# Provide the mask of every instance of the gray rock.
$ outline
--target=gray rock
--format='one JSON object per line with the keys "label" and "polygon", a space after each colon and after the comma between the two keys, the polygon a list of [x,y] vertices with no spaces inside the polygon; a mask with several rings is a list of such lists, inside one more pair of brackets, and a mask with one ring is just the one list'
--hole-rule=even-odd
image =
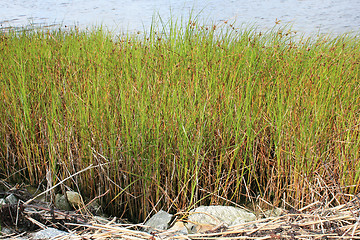
{"label": "gray rock", "polygon": [[69,233],[62,231],[59,230],[54,228],[48,228],[31,234],[31,239],[38,240],[42,240],[49,239],[57,237],[62,237],[68,235],[69,235]]}
{"label": "gray rock", "polygon": [[22,240],[29,240],[29,238],[25,236],[24,237],[16,236],[14,236],[18,234],[17,233],[14,229],[10,228],[7,228],[3,226],[0,229],[0,239],[5,239]]}
{"label": "gray rock", "polygon": [[0,207],[6,204],[5,199],[1,198],[0,199]]}
{"label": "gray rock", "polygon": [[12,194],[8,195],[5,199],[5,202],[8,204],[16,204],[18,203],[18,199]]}
{"label": "gray rock", "polygon": [[66,196],[69,203],[69,204],[75,208],[80,207],[83,203],[83,201],[81,195],[79,193],[72,191],[66,191]]}
{"label": "gray rock", "polygon": [[8,235],[15,233],[15,231],[9,228],[3,227],[1,229],[1,233]]}
{"label": "gray rock", "polygon": [[61,194],[56,194],[55,199],[55,205],[57,208],[62,210],[69,211],[72,209],[65,196]]}
{"label": "gray rock", "polygon": [[248,211],[240,208],[228,206],[201,206],[197,208],[190,211],[189,214],[187,227],[190,232],[196,232],[200,229],[209,229],[212,225],[213,227],[224,224],[226,226],[230,226],[242,223],[256,220],[256,215]]}
{"label": "gray rock", "polygon": [[154,230],[166,230],[169,226],[170,223],[173,216],[173,215],[166,212],[162,210],[161,210],[158,212],[147,221],[145,222],[147,223],[143,224],[151,228],[150,229],[146,229],[148,232]]}

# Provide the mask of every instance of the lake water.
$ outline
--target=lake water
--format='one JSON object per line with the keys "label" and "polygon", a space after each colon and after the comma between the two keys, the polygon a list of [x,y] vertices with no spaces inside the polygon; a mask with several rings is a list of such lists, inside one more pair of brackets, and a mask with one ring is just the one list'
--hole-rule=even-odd
{"label": "lake water", "polygon": [[201,1],[179,0],[175,1],[165,0],[25,0],[0,0],[0,27],[20,27],[28,24],[43,25],[57,24],[64,25],[76,25],[81,28],[102,24],[112,31],[137,31],[148,30],[153,16],[157,12],[165,21],[171,16],[178,18],[183,17],[187,18],[192,9],[195,15],[200,13],[200,18],[207,19],[207,21],[216,23],[226,20],[236,20],[237,26],[243,23],[250,24],[255,24],[265,29],[272,28],[277,20],[281,20],[282,24],[289,23],[293,25],[293,30],[305,33],[330,33],[339,34],[353,31],[360,32],[360,0],[205,0]]}

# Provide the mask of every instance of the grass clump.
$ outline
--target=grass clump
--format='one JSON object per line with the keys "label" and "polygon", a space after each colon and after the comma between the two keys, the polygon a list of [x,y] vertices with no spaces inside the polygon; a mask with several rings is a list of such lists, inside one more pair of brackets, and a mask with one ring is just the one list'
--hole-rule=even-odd
{"label": "grass clump", "polygon": [[86,31],[72,30],[8,32],[0,34],[0,177],[33,184],[46,183],[51,186],[92,164],[99,166],[76,176],[66,182],[67,187],[78,188],[84,196],[94,197],[109,191],[102,199],[104,205],[114,213],[138,220],[144,219],[151,210],[163,208],[172,211],[182,211],[199,204],[225,204],[231,202],[239,203],[260,197],[277,205],[284,201],[299,207],[316,200],[328,200],[336,204],[346,200],[346,193],[359,193],[360,99],[360,40],[354,36],[344,35],[333,38],[306,39],[296,36],[285,28],[261,33],[254,28],[236,29],[230,22],[220,26],[200,25],[196,20],[182,25],[172,23],[166,28],[154,28],[147,34],[115,37],[100,29]]}

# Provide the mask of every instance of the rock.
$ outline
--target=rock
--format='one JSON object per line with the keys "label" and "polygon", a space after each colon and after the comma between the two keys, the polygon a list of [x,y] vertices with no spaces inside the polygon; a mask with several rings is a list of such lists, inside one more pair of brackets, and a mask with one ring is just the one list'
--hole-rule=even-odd
{"label": "rock", "polygon": [[185,225],[184,222],[180,221],[177,221],[169,230],[168,228],[168,232],[176,235],[188,234],[188,230]]}
{"label": "rock", "polygon": [[160,233],[156,233],[160,240],[161,239],[175,239],[174,237],[176,236],[176,240],[177,239],[186,239],[179,236],[183,235],[187,235],[189,233],[183,221],[176,221],[173,225],[172,227],[165,231]]}
{"label": "rock", "polygon": [[9,228],[2,226],[0,229],[0,239],[5,239],[22,240],[31,240],[27,237],[25,236],[23,237],[19,237],[23,234],[19,235],[18,232],[11,228]]}
{"label": "rock", "polygon": [[170,223],[173,216],[173,215],[166,212],[162,210],[161,210],[158,212],[147,221],[146,222],[144,225],[148,226],[149,228],[146,229],[146,231],[150,232],[154,230],[165,230],[169,227],[169,223]]}
{"label": "rock", "polygon": [[67,235],[69,235],[70,234],[64,231],[61,231],[57,229],[53,228],[48,228],[43,230],[42,230],[35,233],[32,233],[30,238],[36,240],[42,240],[56,238],[63,237]]}
{"label": "rock", "polygon": [[277,217],[283,215],[286,211],[286,210],[279,208],[273,208],[275,209],[268,210],[264,212],[264,216],[265,218],[270,217]]}
{"label": "rock", "polygon": [[62,210],[69,211],[72,209],[69,203],[64,195],[60,194],[56,194],[55,199],[55,205],[58,209]]}
{"label": "rock", "polygon": [[6,203],[5,199],[1,198],[0,199],[0,207],[6,204]]}
{"label": "rock", "polygon": [[66,196],[61,194],[56,194],[55,199],[55,206],[59,209],[69,211],[73,209],[74,208],[78,208],[83,205],[83,201],[81,196],[79,193],[71,191],[66,191]]}
{"label": "rock", "polygon": [[[3,227],[1,229],[1,233],[5,234],[6,235],[10,235],[16,233],[15,231],[9,228]],[[2,235],[1,237],[3,237]]]}
{"label": "rock", "polygon": [[78,208],[83,205],[83,201],[81,195],[79,193],[72,191],[66,191],[66,196],[69,203],[69,204],[75,208]]}
{"label": "rock", "polygon": [[18,203],[18,199],[12,194],[8,195],[5,199],[5,202],[8,204],[16,204]]}
{"label": "rock", "polygon": [[27,186],[26,189],[28,192],[32,197],[36,197],[35,199],[35,200],[43,202],[46,202],[46,194],[41,195],[37,197],[36,196],[40,193],[39,189],[37,188],[39,187]]}
{"label": "rock", "polygon": [[22,234],[19,235],[17,231],[14,230],[16,229],[9,228],[2,226],[0,229],[0,239],[5,239],[22,240],[30,240],[27,236],[21,237],[20,237]]}
{"label": "rock", "polygon": [[220,225],[225,225],[226,227],[242,223],[256,220],[256,215],[248,211],[240,208],[228,206],[201,206],[197,208],[190,211],[188,219],[189,223],[186,225],[190,232],[198,232],[207,231]]}

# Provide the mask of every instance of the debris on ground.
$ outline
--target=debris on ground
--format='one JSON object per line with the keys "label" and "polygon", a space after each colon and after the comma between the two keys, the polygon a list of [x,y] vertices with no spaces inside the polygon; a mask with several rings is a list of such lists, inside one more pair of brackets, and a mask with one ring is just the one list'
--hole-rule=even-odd
{"label": "debris on ground", "polygon": [[111,219],[93,215],[88,211],[81,212],[56,209],[53,205],[35,200],[28,203],[32,196],[22,189],[14,189],[0,193],[0,239],[17,239],[21,240],[36,239],[146,239],[154,240],[159,239],[261,239],[360,239],[359,219],[360,205],[356,195],[353,200],[345,204],[332,207],[318,201],[301,209],[288,211],[276,208],[270,211],[266,211],[262,216],[256,216],[250,211],[232,207],[216,206],[201,206],[183,215],[183,218],[176,218],[179,214],[173,215],[161,210],[157,213],[144,224],[127,224],[119,222],[116,218]]}

